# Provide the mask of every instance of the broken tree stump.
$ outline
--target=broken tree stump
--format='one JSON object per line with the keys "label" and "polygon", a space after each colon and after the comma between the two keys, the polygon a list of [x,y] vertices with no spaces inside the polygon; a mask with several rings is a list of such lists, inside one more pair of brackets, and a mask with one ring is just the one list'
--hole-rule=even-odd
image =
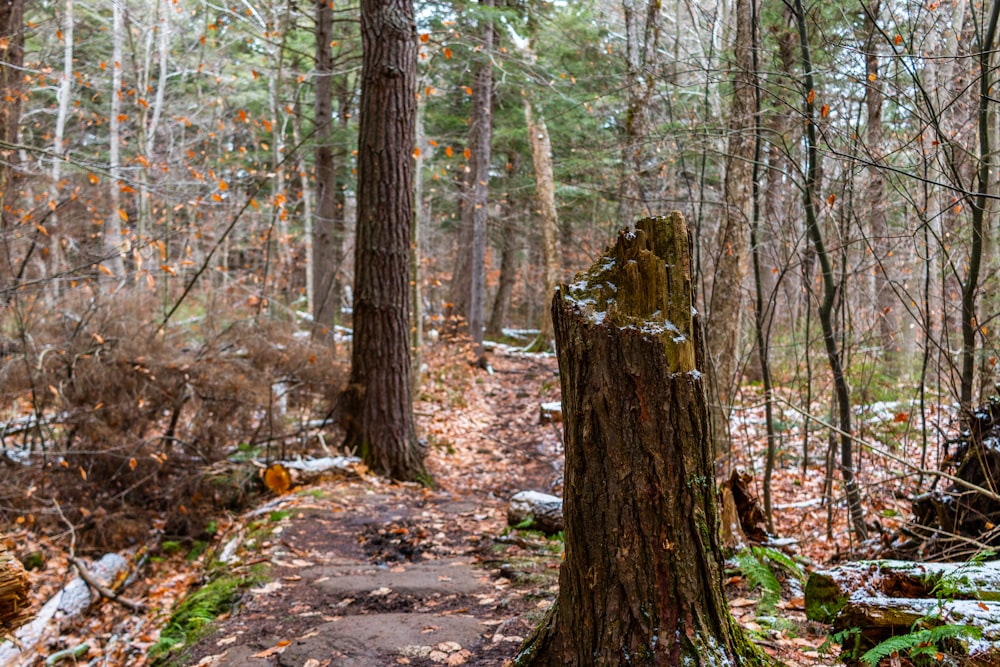
{"label": "broken tree stump", "polygon": [[621,231],[614,245],[572,284],[560,286],[552,305],[560,372],[566,452],[564,496],[565,556],[560,573],[558,599],[516,658],[517,665],[545,666],[769,664],[733,620],[724,597],[713,465],[714,457],[702,376],[702,340],[692,304],[689,240],[683,217],[677,214],[641,220],[634,231]]}

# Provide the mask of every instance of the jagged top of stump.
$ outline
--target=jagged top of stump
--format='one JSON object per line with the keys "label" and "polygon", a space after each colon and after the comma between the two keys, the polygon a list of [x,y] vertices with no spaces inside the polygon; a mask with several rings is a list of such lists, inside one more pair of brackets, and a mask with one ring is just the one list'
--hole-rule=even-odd
{"label": "jagged top of stump", "polygon": [[577,275],[573,283],[560,286],[560,297],[569,302],[595,326],[633,327],[663,339],[671,369],[677,372],[695,371],[694,330],[689,244],[687,228],[682,215],[677,211],[669,215],[647,218],[637,222],[635,231],[621,230],[615,243],[585,272]]}

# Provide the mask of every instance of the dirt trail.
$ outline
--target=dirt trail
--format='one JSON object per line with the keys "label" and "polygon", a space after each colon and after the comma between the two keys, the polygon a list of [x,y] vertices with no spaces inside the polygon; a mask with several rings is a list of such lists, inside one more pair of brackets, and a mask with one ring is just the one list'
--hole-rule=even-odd
{"label": "dirt trail", "polygon": [[506,500],[521,489],[549,490],[557,476],[561,449],[557,427],[538,423],[539,402],[558,398],[554,358],[497,353],[492,356],[494,375],[478,372],[463,379],[443,373],[428,384],[446,393],[450,384],[462,384],[449,405],[436,396],[415,405],[423,432],[428,434],[430,451],[428,463],[440,487],[433,490],[391,483],[369,476],[328,482],[286,497],[272,511],[273,531],[243,559],[269,562],[268,579],[251,590],[237,609],[190,649],[183,664],[222,667],[307,667],[468,664],[498,667],[515,655],[522,639],[552,600],[559,559],[556,549],[546,549],[546,542],[504,537]]}

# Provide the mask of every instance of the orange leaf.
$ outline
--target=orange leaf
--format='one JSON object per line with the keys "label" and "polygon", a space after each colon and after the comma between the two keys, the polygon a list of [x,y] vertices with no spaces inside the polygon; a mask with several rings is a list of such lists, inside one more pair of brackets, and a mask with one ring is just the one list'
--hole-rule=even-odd
{"label": "orange leaf", "polygon": [[437,141],[433,140],[429,140],[429,142],[428,142],[431,146],[436,147],[439,145]]}
{"label": "orange leaf", "polygon": [[221,196],[217,193],[213,193],[211,199],[216,202],[221,202],[223,201]]}
{"label": "orange leaf", "polygon": [[220,191],[224,191],[228,190],[228,185],[226,181],[220,179],[219,183],[219,187]]}
{"label": "orange leaf", "polygon": [[807,96],[807,103],[811,105],[814,101],[815,97],[815,90],[810,90]]}
{"label": "orange leaf", "polygon": [[129,218],[127,213],[124,208],[119,208],[118,212],[120,217],[123,222],[128,222]]}
{"label": "orange leaf", "polygon": [[131,470],[135,470],[137,466],[138,463],[135,457],[131,457],[129,461],[129,466]]}
{"label": "orange leaf", "polygon": [[877,77],[876,73],[871,73],[868,75],[868,79],[871,83],[872,82],[876,81]]}
{"label": "orange leaf", "polygon": [[470,159],[471,157],[471,151],[469,148],[465,148],[463,152],[465,159]]}
{"label": "orange leaf", "polygon": [[100,271],[106,275],[110,276],[114,276],[114,273],[108,268],[102,264],[98,264],[97,267]]}
{"label": "orange leaf", "polygon": [[251,70],[251,73],[254,79],[256,80],[258,77],[259,76],[257,71],[255,70]]}
{"label": "orange leaf", "polygon": [[896,34],[894,39],[894,43],[897,45],[901,44],[903,40],[903,38],[900,34]]}
{"label": "orange leaf", "polygon": [[452,52],[450,48],[445,48],[444,50],[444,54],[446,58],[447,59],[451,59],[452,55]]}
{"label": "orange leaf", "polygon": [[447,157],[452,157],[453,155],[453,150],[451,146],[447,146],[449,147],[446,147],[445,152]]}
{"label": "orange leaf", "polygon": [[279,463],[274,463],[264,471],[264,482],[268,489],[275,493],[280,494],[286,493],[291,487],[292,483],[291,475],[287,468]]}
{"label": "orange leaf", "polygon": [[836,199],[836,195],[835,194],[831,194],[827,199],[827,204],[832,207]]}
{"label": "orange leaf", "polygon": [[419,147],[415,147],[413,151],[413,157],[418,159],[421,154],[421,151]]}
{"label": "orange leaf", "polygon": [[472,87],[466,86],[464,88],[466,94],[471,96],[473,93]]}
{"label": "orange leaf", "polygon": [[420,35],[420,39],[421,43],[427,43],[429,40],[429,34],[425,33],[424,33]]}
{"label": "orange leaf", "polygon": [[96,185],[99,181],[99,180],[98,176],[92,173],[88,174],[88,178],[91,184],[95,184]]}
{"label": "orange leaf", "polygon": [[821,109],[821,117],[826,118],[829,112],[829,105],[824,104]]}
{"label": "orange leaf", "polygon": [[87,481],[87,474],[85,470],[81,467],[79,467],[79,471],[81,476],[83,480]]}

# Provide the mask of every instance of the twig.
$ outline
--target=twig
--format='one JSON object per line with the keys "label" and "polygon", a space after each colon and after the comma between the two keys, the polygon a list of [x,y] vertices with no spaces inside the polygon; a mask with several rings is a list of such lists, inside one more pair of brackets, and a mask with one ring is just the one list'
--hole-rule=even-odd
{"label": "twig", "polygon": [[146,610],[146,606],[139,602],[126,598],[120,596],[109,588],[101,584],[89,571],[84,562],[75,556],[71,555],[68,558],[69,562],[76,568],[79,575],[84,582],[104,598],[118,603],[132,611],[138,613],[144,613]]}

